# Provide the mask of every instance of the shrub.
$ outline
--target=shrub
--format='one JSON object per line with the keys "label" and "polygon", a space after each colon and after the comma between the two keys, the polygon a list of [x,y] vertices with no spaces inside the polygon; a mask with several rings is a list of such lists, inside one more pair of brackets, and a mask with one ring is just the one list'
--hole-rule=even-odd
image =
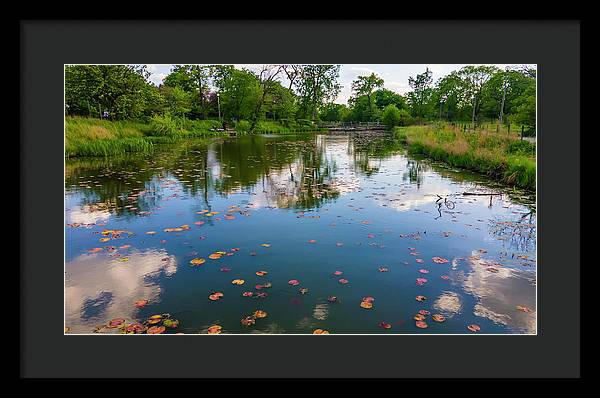
{"label": "shrub", "polygon": [[509,154],[514,154],[528,156],[535,156],[535,150],[536,146],[528,141],[524,140],[515,140],[509,144],[505,152]]}
{"label": "shrub", "polygon": [[167,114],[162,116],[158,115],[151,116],[151,124],[152,130],[155,134],[162,135],[167,135],[182,134],[183,130],[180,120]]}
{"label": "shrub", "polygon": [[390,104],[384,108],[382,116],[382,123],[391,128],[398,125],[400,121],[400,111],[394,104]]}
{"label": "shrub", "polygon": [[241,120],[236,123],[235,128],[236,131],[239,132],[245,133],[249,131],[251,125],[249,121],[243,120]]}

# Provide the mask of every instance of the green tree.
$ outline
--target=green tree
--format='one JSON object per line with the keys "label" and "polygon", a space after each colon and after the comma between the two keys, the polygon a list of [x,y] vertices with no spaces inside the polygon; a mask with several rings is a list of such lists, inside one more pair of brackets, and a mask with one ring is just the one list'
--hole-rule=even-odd
{"label": "green tree", "polygon": [[348,107],[345,104],[329,103],[323,106],[319,114],[319,118],[324,121],[342,121],[346,118],[349,111]]}
{"label": "green tree", "polygon": [[431,99],[433,91],[431,85],[433,81],[432,77],[432,73],[427,67],[425,72],[421,74],[417,74],[415,78],[409,76],[409,84],[412,90],[408,95],[408,99],[410,104],[411,110],[413,115],[421,119],[426,118],[430,113],[430,109]]}
{"label": "green tree", "polygon": [[197,113],[200,118],[205,119],[209,110],[210,102],[208,101],[210,80],[214,70],[214,66],[202,65],[175,65],[172,69],[170,74],[164,79],[163,84],[170,87],[178,87],[192,95],[192,107],[197,109]]}
{"label": "green tree", "polygon": [[373,121],[373,108],[375,104],[372,99],[373,91],[378,88],[383,86],[384,81],[374,73],[370,73],[372,74],[368,76],[359,76],[356,80],[352,82],[352,89],[356,98],[363,96],[365,96],[367,100],[367,121]]}
{"label": "green tree", "polygon": [[391,128],[398,125],[400,121],[400,110],[394,105],[390,103],[383,111],[382,118],[382,122],[387,126]]}
{"label": "green tree", "polygon": [[137,118],[143,114],[147,106],[151,91],[150,85],[146,80],[150,75],[145,65],[70,65],[65,67],[65,101],[70,113],[75,114],[101,117],[104,111],[108,111],[111,118],[120,119]]}
{"label": "green tree", "polygon": [[482,99],[482,92],[485,85],[488,81],[498,70],[496,67],[483,65],[481,66],[467,66],[461,69],[458,74],[464,82],[467,95],[471,102],[472,116],[471,120],[474,127],[477,115],[481,107]]}
{"label": "green tree", "polygon": [[318,113],[323,104],[335,99],[341,88],[338,82],[340,65],[302,65],[296,85],[300,98],[300,110],[304,116],[310,116],[314,122],[317,118]]}
{"label": "green tree", "polygon": [[516,105],[515,120],[517,122],[535,129],[536,127],[536,90],[535,84],[527,87],[527,88],[517,101],[518,105]]}
{"label": "green tree", "polygon": [[169,113],[175,116],[183,117],[190,113],[192,106],[193,99],[192,97],[192,93],[186,91],[182,88],[178,86],[174,87],[164,86],[163,85],[162,90],[163,95],[166,100],[166,107]]}
{"label": "green tree", "polygon": [[463,116],[463,109],[470,104],[466,95],[466,84],[455,70],[449,74],[438,80],[435,90],[435,94],[438,104],[440,110],[439,115],[445,114],[445,117],[449,120],[461,119]]}
{"label": "green tree", "polygon": [[383,88],[376,90],[373,94],[374,100],[377,108],[382,110],[386,107],[391,104],[395,105],[397,109],[407,109],[407,105],[406,100],[403,96],[388,89]]}
{"label": "green tree", "polygon": [[277,91],[278,86],[281,86],[277,80],[283,71],[282,65],[263,65],[258,76],[260,92],[260,94],[257,99],[250,128],[250,132],[253,132],[261,116],[262,108],[268,97]]}
{"label": "green tree", "polygon": [[220,98],[221,113],[224,119],[234,120],[250,119],[253,115],[261,94],[260,87],[260,83],[256,75],[246,69],[237,69],[230,65],[221,65],[215,67],[214,78],[214,83],[218,90]]}

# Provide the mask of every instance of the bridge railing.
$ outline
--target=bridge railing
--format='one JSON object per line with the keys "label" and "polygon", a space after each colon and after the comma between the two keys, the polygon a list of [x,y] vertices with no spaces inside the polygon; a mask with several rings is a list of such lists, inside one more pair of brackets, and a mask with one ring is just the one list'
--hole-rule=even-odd
{"label": "bridge railing", "polygon": [[380,122],[327,122],[319,124],[319,127],[326,128],[364,128],[381,127]]}

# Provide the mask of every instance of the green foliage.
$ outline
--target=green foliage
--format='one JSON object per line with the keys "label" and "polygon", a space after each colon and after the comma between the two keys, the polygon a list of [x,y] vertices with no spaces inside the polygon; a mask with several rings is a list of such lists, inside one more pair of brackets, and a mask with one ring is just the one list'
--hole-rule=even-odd
{"label": "green foliage", "polygon": [[241,120],[237,122],[235,126],[235,130],[238,132],[244,133],[249,132],[250,128],[250,122],[246,120]]}
{"label": "green foliage", "polygon": [[386,107],[391,104],[395,105],[397,109],[408,109],[408,104],[407,106],[406,100],[403,96],[388,89],[382,88],[383,89],[376,90],[373,94],[374,100],[376,105],[378,109],[382,110]]}
{"label": "green foliage", "polygon": [[146,80],[149,75],[144,66],[126,65],[66,65],[65,70],[65,101],[67,109],[67,114],[72,115],[91,116],[100,117],[104,111],[109,112],[110,119],[132,119],[142,116],[150,101],[156,94]]}
{"label": "green foliage", "polygon": [[[354,93],[354,98],[350,100],[354,105],[356,107],[362,104],[362,108],[360,111],[360,121],[372,121],[378,119],[379,111],[373,98],[373,91],[377,88],[382,87],[384,83],[383,79],[382,79],[372,72],[370,76],[358,76],[357,80],[352,82],[352,89]],[[354,113],[357,115],[358,111]]]}
{"label": "green foliage", "polygon": [[535,83],[533,83],[524,91],[523,95],[514,101],[517,103],[516,107],[516,111],[514,120],[518,123],[535,128],[536,124],[536,102]]}
{"label": "green foliage", "polygon": [[302,118],[309,118],[315,121],[319,112],[324,103],[330,102],[335,99],[341,88],[340,84],[337,82],[339,75],[340,65],[301,65],[299,76],[297,80],[296,87],[299,94],[299,101],[298,116]]}
{"label": "green foliage", "polygon": [[319,116],[320,120],[332,122],[333,121],[343,121],[348,116],[349,110],[347,106],[343,104],[331,103],[324,105],[320,112]]}
{"label": "green foliage", "polygon": [[162,89],[163,96],[165,97],[167,104],[167,112],[173,115],[178,116],[183,116],[187,115],[191,112],[193,99],[192,94],[183,90],[182,88],[178,87],[171,88],[167,86],[163,86]]}
{"label": "green foliage", "polygon": [[153,150],[153,143],[143,138],[123,138],[119,139],[115,139],[88,141],[68,141],[65,146],[65,157],[101,157],[121,155],[131,152],[149,152]]}
{"label": "green foliage", "polygon": [[525,140],[516,140],[518,141],[511,142],[508,146],[506,150],[506,154],[512,154],[528,156],[535,156],[536,152],[536,145],[529,142]]}
{"label": "green foliage", "polygon": [[153,135],[163,135],[163,136],[180,134],[184,131],[182,122],[180,118],[173,117],[168,114],[162,116],[158,115],[152,116],[150,125],[152,129]]}
{"label": "green foliage", "polygon": [[421,74],[417,74],[415,78],[409,76],[409,85],[413,90],[408,95],[408,99],[410,106],[412,115],[418,118],[425,118],[430,112],[431,103],[430,101],[432,97],[433,91],[431,87],[432,81],[432,72],[427,68],[425,72]]}
{"label": "green foliage", "polygon": [[387,126],[391,128],[398,125],[400,122],[400,111],[395,105],[391,104],[384,109],[382,116],[382,122]]}

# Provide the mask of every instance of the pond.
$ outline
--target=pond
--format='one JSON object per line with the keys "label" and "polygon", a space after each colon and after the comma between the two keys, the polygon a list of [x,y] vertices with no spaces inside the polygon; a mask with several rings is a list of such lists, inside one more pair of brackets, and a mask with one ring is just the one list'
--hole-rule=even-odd
{"label": "pond", "polygon": [[[123,325],[139,322],[145,330],[150,316],[161,315],[165,334],[201,334],[218,331],[224,334],[274,333],[310,334],[319,329],[335,334],[536,334],[536,216],[534,195],[498,185],[481,175],[455,170],[438,163],[408,155],[402,145],[385,134],[336,134],[264,135],[188,141],[157,147],[153,153],[121,157],[66,160],[65,170],[65,334],[123,333]],[[495,195],[463,195],[467,193],[499,193]]]}

